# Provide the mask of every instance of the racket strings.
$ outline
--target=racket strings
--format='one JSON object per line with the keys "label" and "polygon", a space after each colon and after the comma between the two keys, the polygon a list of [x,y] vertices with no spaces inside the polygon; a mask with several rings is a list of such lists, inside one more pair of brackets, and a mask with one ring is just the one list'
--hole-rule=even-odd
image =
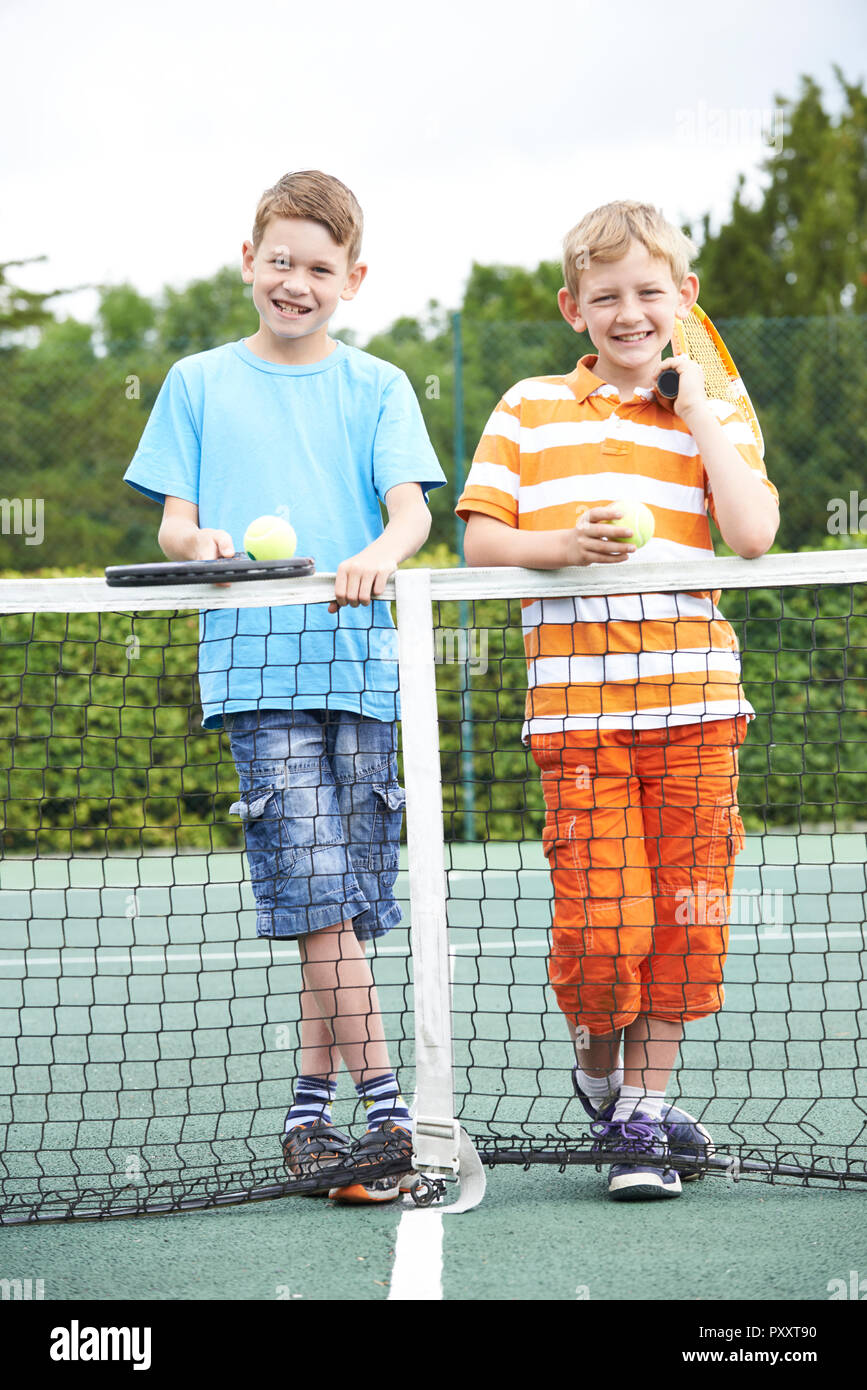
{"label": "racket strings", "polygon": [[706,395],[711,399],[721,399],[736,405],[752,429],[760,454],[764,457],[764,443],[761,430],[754,408],[733,362],[721,354],[708,323],[694,314],[676,325],[677,349],[703,368]]}

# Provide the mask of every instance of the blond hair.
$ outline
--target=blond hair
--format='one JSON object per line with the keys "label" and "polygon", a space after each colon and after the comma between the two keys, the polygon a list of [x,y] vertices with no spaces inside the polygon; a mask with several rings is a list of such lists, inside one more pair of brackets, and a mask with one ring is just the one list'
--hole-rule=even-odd
{"label": "blond hair", "polygon": [[346,247],[349,269],[357,262],[360,253],[363,227],[363,213],[353,193],[337,179],[318,170],[287,173],[273,186],[263,193],[256,210],[252,237],[254,250],[258,251],[270,217],[304,218],[321,223],[339,246]]}
{"label": "blond hair", "polygon": [[637,241],[645,247],[650,255],[665,260],[669,265],[674,283],[679,287],[688,273],[692,259],[697,255],[697,247],[681,230],[667,221],[659,210],[648,204],[621,200],[604,205],[585,215],[578,224],[569,231],[563,241],[563,269],[565,285],[573,299],[577,301],[581,274],[594,261],[605,263],[616,261],[626,256],[633,241]]}

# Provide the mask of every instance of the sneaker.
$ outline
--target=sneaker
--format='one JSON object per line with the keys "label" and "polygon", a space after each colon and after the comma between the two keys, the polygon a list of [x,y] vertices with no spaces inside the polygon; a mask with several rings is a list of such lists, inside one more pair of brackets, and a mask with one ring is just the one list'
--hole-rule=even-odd
{"label": "sneaker", "polygon": [[694,1168],[679,1170],[682,1182],[692,1181],[701,1177],[703,1173],[702,1164],[715,1153],[715,1146],[710,1134],[699,1121],[677,1106],[670,1105],[663,1108],[662,1123],[668,1137],[669,1154],[679,1159],[693,1159],[697,1162]]}
{"label": "sneaker", "polygon": [[[680,1170],[681,1181],[692,1181],[702,1176],[701,1163],[716,1151],[711,1135],[700,1122],[676,1105],[671,1104],[663,1107],[661,1122],[667,1133],[670,1155],[679,1159],[696,1159],[696,1168],[687,1170]],[[575,1093],[591,1120],[611,1120],[619,1092],[610,1092],[596,1109],[592,1100],[581,1089],[573,1071],[572,1076]]]}
{"label": "sneaker", "polygon": [[368,1204],[385,1203],[397,1200],[401,1194],[400,1179],[385,1178],[363,1183],[355,1183],[342,1187],[332,1188],[328,1193],[329,1199],[337,1203],[354,1204]]}
{"label": "sneaker", "polygon": [[[311,1123],[294,1127],[283,1136],[282,1147],[285,1166],[291,1177],[305,1182],[306,1191],[304,1195],[317,1196],[328,1193],[331,1185],[329,1179],[333,1170],[346,1167],[351,1161],[351,1141],[348,1136],[323,1121]],[[306,1186],[309,1181],[322,1177],[322,1183]]]}
{"label": "sneaker", "polygon": [[408,1192],[417,1176],[412,1170],[413,1141],[411,1132],[390,1119],[382,1125],[365,1133],[352,1147],[353,1166],[361,1181],[329,1191],[329,1197],[334,1201],[352,1203],[383,1202],[396,1200],[404,1192]]}
{"label": "sneaker", "polygon": [[665,1160],[669,1152],[667,1133],[662,1122],[655,1121],[637,1111],[628,1122],[595,1121],[591,1127],[596,1139],[594,1150],[600,1156],[612,1149],[646,1157],[647,1163],[615,1163],[610,1167],[608,1177],[608,1192],[614,1201],[652,1200],[680,1196],[682,1191],[680,1177],[676,1171],[666,1166]]}

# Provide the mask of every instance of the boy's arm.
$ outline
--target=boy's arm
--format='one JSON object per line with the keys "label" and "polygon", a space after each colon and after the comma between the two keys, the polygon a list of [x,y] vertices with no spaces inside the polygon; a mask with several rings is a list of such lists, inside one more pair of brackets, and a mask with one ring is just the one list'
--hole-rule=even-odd
{"label": "boy's arm", "polygon": [[720,532],[727,545],[744,558],[757,558],[765,553],[773,543],[780,521],[778,504],[760,473],[750,465],[726,435],[723,427],[707,402],[701,370],[694,362],[688,362],[680,375],[680,388],[674,410],[686,424],[696,443],[712,490],[715,515]]}
{"label": "boy's arm", "polygon": [[727,545],[743,558],[752,559],[765,554],[774,541],[780,522],[778,505],[757,471],[748,464],[725,434],[722,425],[706,404],[684,418],[697,444],[712,490],[717,523],[721,534]]}
{"label": "boy's arm", "polygon": [[635,546],[618,542],[617,537],[631,534],[630,529],[616,526],[616,520],[622,513],[617,505],[588,508],[578,518],[575,527],[563,530],[537,531],[522,531],[485,513],[473,512],[468,516],[464,547],[465,559],[470,566],[515,566],[544,570],[595,563],[609,564],[622,562],[635,550]]}
{"label": "boy's arm", "polygon": [[384,496],[389,519],[382,534],[362,551],[342,562],[337,571],[335,587],[335,598],[329,606],[328,612],[337,612],[340,607],[366,605],[383,592],[387,581],[403,560],[416,553],[427,539],[431,524],[431,516],[420,484],[412,482],[395,485]]}

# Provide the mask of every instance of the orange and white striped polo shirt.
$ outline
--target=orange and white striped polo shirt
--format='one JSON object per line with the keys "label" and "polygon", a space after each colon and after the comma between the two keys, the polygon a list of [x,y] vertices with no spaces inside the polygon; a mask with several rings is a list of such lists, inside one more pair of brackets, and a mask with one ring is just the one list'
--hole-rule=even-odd
{"label": "orange and white striped polo shirt", "polygon": [[[615,388],[594,375],[595,355],[582,358],[570,375],[523,379],[504,395],[486,425],[456,511],[463,520],[478,511],[515,528],[542,531],[570,528],[584,509],[626,499],[645,502],[654,514],[655,536],[628,560],[679,562],[714,555],[707,511],[714,515],[710,486],[694,438],[667,403],[648,388],[622,403]],[[719,591],[577,597],[523,601],[523,622],[529,684],[524,735],[571,729],[647,729],[754,713],[740,685],[740,652],[735,634],[718,609]],[[734,406],[716,400],[712,404],[729,439],[776,497],[748,424]]]}

